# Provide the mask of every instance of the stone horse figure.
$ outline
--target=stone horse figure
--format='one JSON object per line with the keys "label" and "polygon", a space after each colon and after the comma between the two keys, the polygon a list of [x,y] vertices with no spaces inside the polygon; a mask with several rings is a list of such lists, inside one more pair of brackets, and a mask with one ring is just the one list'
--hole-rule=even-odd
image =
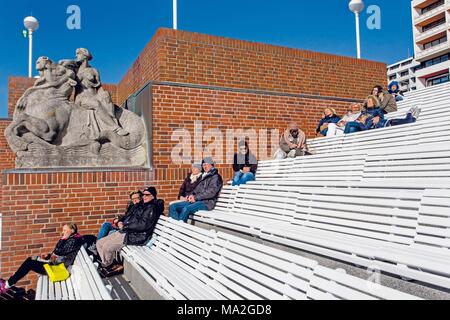
{"label": "stone horse figure", "polygon": [[13,151],[27,151],[30,143],[36,143],[46,145],[53,144],[57,144],[61,134],[67,125],[70,118],[71,106],[69,99],[77,83],[75,80],[75,75],[73,71],[53,62],[48,57],[40,57],[36,63],[36,68],[39,72],[41,77],[36,81],[33,87],[28,89],[16,104],[16,108],[11,125],[6,130],[5,134],[10,145]]}
{"label": "stone horse figure", "polygon": [[92,56],[87,49],[77,49],[75,60],[65,60],[55,63],[46,57],[41,57],[37,60],[36,67],[41,77],[36,81],[33,87],[27,90],[17,103],[12,123],[4,132],[11,149],[17,154],[16,163],[18,167],[42,167],[69,166],[73,167],[100,166],[145,166],[148,162],[145,146],[146,130],[144,122],[138,115],[115,105],[108,91],[103,88],[98,71],[89,64]]}

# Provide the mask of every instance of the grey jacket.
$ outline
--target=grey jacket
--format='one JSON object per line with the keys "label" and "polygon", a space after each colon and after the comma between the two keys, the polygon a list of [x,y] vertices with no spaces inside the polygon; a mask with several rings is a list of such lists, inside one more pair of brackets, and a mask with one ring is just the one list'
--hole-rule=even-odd
{"label": "grey jacket", "polygon": [[193,194],[196,201],[202,201],[208,208],[209,211],[214,209],[222,188],[223,186],[223,180],[217,169],[213,168],[200,182],[194,190]]}
{"label": "grey jacket", "polygon": [[383,91],[384,97],[382,101],[380,99],[380,107],[385,113],[389,113],[396,112],[397,110],[397,105],[395,97],[388,92],[389,91]]}

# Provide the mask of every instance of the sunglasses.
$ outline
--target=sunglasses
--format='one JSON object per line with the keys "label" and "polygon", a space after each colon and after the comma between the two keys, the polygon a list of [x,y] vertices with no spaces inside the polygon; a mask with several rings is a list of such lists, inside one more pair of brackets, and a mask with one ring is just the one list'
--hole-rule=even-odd
{"label": "sunglasses", "polygon": [[151,196],[151,194],[149,193],[147,194],[143,194],[143,196]]}
{"label": "sunglasses", "polygon": [[298,130],[291,130],[290,133],[297,133],[300,131]]}

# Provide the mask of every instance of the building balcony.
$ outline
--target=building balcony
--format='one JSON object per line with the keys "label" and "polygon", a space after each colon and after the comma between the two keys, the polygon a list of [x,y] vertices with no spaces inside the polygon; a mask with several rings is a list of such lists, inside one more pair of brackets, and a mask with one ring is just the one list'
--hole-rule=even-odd
{"label": "building balcony", "polygon": [[424,41],[440,33],[446,32],[450,27],[450,23],[448,22],[431,29],[417,35],[416,34],[415,41],[418,42],[426,42]]}
{"label": "building balcony", "polygon": [[448,40],[447,42],[445,42],[427,49],[423,50],[419,50],[416,54],[416,60],[418,60],[419,61],[425,59],[423,58],[428,58],[432,56],[442,52],[443,51],[450,49],[450,44]]}
{"label": "building balcony", "polygon": [[415,17],[414,20],[414,24],[416,25],[420,25],[432,18],[436,15],[444,13],[448,9],[450,9],[450,4],[446,3],[432,10],[420,15]]}

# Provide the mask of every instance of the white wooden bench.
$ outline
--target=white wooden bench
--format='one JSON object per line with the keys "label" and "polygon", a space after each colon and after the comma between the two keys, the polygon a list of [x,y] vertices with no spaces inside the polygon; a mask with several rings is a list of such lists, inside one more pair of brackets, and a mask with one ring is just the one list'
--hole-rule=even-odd
{"label": "white wooden bench", "polygon": [[97,267],[96,267],[84,248],[82,246],[74,262],[73,266],[69,267],[69,271],[71,275],[66,281],[54,283],[49,280],[48,276],[39,276],[36,292],[36,300],[112,300],[111,293],[112,288],[105,285],[97,271]]}
{"label": "white wooden bench", "polygon": [[[418,185],[416,191],[411,187],[389,189],[389,183],[386,179],[378,188],[367,188],[361,184],[359,188],[339,187],[299,187],[295,211],[291,209],[293,205],[292,196],[281,196],[277,194],[271,198],[258,200],[255,196],[244,208],[234,207],[231,215],[200,212],[194,219],[199,221],[258,236],[264,239],[367,267],[376,265],[379,269],[389,273],[417,280],[441,287],[450,288],[450,269],[444,269],[445,264],[450,265],[449,239],[448,226],[450,218],[441,216],[450,210],[450,188],[425,190]],[[288,209],[277,219],[263,217],[273,210],[276,215],[284,206]],[[420,242],[420,249],[416,249],[419,240],[423,238],[421,231],[428,230],[427,240],[432,238],[433,242]],[[424,216],[430,209],[430,200],[432,200],[437,217]],[[424,224],[432,222],[443,223],[439,230],[437,224],[433,229]],[[412,263],[406,253],[411,256],[422,256]],[[235,202],[239,203],[238,197],[247,186],[242,186]],[[418,228],[421,221],[427,228]],[[293,192],[294,188],[288,188],[285,192]],[[428,197],[424,198],[427,194],[436,195]],[[290,199],[287,205],[282,203]],[[274,210],[279,202],[279,208]]]}
{"label": "white wooden bench", "polygon": [[155,244],[151,249],[127,247],[121,252],[124,259],[132,262],[132,266],[145,275],[148,283],[158,291],[164,298],[186,300],[192,299],[205,300],[237,300],[250,299],[254,300],[321,299],[418,299],[416,297],[351,276],[319,265],[316,261],[263,245],[221,232],[208,231],[184,223],[161,217]]}

